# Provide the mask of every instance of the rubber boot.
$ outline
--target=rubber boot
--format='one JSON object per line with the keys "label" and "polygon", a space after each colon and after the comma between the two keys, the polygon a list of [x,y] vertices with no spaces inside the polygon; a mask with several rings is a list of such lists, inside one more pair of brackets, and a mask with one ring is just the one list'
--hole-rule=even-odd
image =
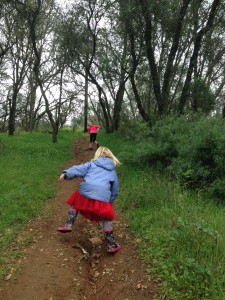
{"label": "rubber boot", "polygon": [[67,220],[64,226],[63,227],[59,227],[58,226],[57,231],[64,233],[73,231],[72,230],[72,227],[75,221],[77,215],[77,211],[75,209],[71,208],[68,213]]}
{"label": "rubber boot", "polygon": [[107,252],[114,253],[121,249],[121,246],[120,245],[116,243],[113,233],[113,230],[111,229],[108,229],[104,230],[104,235],[106,243],[107,251]]}

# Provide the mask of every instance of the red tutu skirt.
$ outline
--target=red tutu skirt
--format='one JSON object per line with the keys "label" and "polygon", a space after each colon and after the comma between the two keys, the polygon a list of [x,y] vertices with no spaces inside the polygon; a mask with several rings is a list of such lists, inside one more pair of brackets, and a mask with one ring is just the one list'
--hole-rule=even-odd
{"label": "red tutu skirt", "polygon": [[108,220],[113,220],[114,218],[114,211],[111,203],[87,198],[79,193],[79,191],[75,191],[67,200],[66,203],[76,209],[82,215],[91,221],[95,221],[99,222],[100,221],[104,218]]}

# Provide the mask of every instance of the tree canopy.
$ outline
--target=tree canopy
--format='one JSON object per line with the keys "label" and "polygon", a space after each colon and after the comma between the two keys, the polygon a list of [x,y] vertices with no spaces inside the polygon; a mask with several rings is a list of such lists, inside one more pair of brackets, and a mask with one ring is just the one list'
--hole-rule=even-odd
{"label": "tree canopy", "polygon": [[225,57],[224,26],[225,22],[224,13],[225,3],[220,0],[205,1],[201,0],[174,0],[170,1],[130,0],[126,1],[120,0],[84,0],[56,2],[55,0],[12,0],[0,2],[0,77],[1,86],[0,99],[0,131],[7,131],[11,136],[17,128],[31,131],[47,123],[51,126],[55,143],[59,127],[63,127],[68,121],[76,119],[78,123],[86,129],[88,119],[99,122],[109,133],[131,124],[134,120],[142,120],[151,126],[154,121],[175,112],[181,114],[201,111],[207,115],[224,114],[224,87],[225,83],[224,64]]}

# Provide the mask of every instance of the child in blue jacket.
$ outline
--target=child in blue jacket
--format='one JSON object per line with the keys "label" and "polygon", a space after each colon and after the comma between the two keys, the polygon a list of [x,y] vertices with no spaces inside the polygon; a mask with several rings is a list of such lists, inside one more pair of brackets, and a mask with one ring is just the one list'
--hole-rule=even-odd
{"label": "child in blue jacket", "polygon": [[60,177],[60,180],[71,180],[82,176],[83,180],[79,187],[79,191],[74,192],[66,201],[71,207],[68,214],[67,220],[64,226],[56,229],[60,232],[70,232],[75,221],[78,212],[85,217],[92,221],[102,221],[104,234],[108,252],[116,252],[122,247],[117,244],[114,238],[113,231],[112,221],[114,218],[114,212],[112,204],[117,196],[119,191],[118,178],[114,167],[121,165],[119,161],[107,147],[99,147],[95,153],[94,158],[89,162],[79,165],[75,165],[68,169],[63,171]]}

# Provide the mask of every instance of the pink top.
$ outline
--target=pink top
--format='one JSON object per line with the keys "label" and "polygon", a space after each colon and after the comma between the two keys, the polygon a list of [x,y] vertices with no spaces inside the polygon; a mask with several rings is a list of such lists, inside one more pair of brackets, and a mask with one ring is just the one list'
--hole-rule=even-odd
{"label": "pink top", "polygon": [[88,132],[91,133],[97,133],[97,132],[100,127],[99,125],[92,125],[88,127]]}

